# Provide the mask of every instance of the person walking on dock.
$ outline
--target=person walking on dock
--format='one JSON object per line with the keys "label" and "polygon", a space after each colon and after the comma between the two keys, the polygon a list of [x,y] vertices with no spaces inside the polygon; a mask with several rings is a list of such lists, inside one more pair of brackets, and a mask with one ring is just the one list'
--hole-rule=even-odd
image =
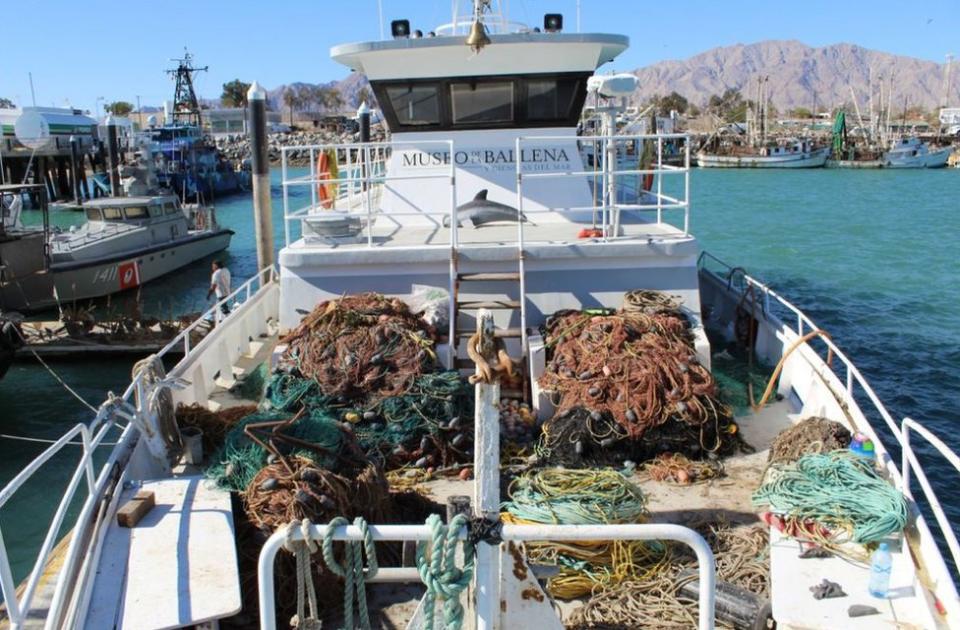
{"label": "person walking on dock", "polygon": [[[218,259],[213,261],[211,281],[207,296],[208,301],[215,294],[218,302],[225,299],[230,293],[231,289],[231,275],[229,269],[225,267],[222,261]],[[228,315],[230,311],[229,306],[226,302],[223,302],[220,308],[223,315]]]}

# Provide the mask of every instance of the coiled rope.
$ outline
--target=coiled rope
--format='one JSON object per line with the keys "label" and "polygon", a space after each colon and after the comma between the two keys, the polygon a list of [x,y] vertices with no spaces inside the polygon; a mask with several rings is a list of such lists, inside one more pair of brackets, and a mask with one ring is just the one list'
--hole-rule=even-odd
{"label": "coiled rope", "polygon": [[353,622],[354,604],[354,596],[356,596],[360,627],[366,630],[370,628],[369,612],[367,604],[363,560],[362,555],[366,553],[368,566],[367,577],[373,577],[378,572],[378,566],[374,542],[365,519],[358,517],[354,520],[354,525],[360,529],[363,536],[363,541],[346,541],[345,561],[341,565],[336,559],[333,552],[333,535],[336,527],[348,525],[348,520],[341,515],[328,522],[322,542],[322,550],[324,561],[333,573],[345,579],[344,600],[344,629],[352,630],[356,627]]}
{"label": "coiled rope", "polygon": [[424,604],[423,630],[433,630],[435,621],[435,606],[437,598],[444,599],[443,613],[443,622],[446,630],[458,630],[462,627],[464,614],[460,596],[470,583],[473,575],[475,560],[472,543],[463,542],[464,564],[462,570],[456,566],[456,551],[458,543],[458,531],[469,523],[467,517],[462,514],[455,516],[447,526],[435,512],[427,518],[426,523],[431,528],[431,539],[429,543],[422,543],[417,547],[416,562],[421,579],[427,588]]}
{"label": "coiled rope", "polygon": [[[646,500],[641,490],[619,472],[610,470],[592,470],[546,469],[517,478],[510,488],[511,501],[505,503],[501,519],[506,523],[593,524],[639,523],[646,520]],[[662,543],[651,541],[587,541],[572,543],[546,542],[531,542],[526,545],[528,556],[532,561],[558,567],[561,571],[548,582],[547,589],[552,596],[563,599],[579,597],[629,579],[646,579],[664,570],[668,551]]]}
{"label": "coiled rope", "polygon": [[[836,545],[848,542],[867,544],[877,542],[891,534],[904,530],[908,520],[908,507],[903,495],[889,483],[878,475],[869,459],[844,451],[806,455],[789,464],[773,464],[768,472],[767,479],[753,495],[754,506],[765,506],[801,526],[790,530],[807,533],[818,542]],[[818,529],[804,526],[812,521],[830,530],[828,535],[822,535]]]}

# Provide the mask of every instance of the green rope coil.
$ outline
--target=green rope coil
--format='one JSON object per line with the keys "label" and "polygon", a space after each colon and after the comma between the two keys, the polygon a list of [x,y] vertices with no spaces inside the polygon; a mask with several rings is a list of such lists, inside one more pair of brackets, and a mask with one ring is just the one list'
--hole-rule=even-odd
{"label": "green rope coil", "polygon": [[462,569],[456,567],[456,553],[459,531],[469,523],[467,517],[462,514],[455,516],[448,525],[444,525],[438,514],[431,514],[426,521],[431,530],[431,540],[429,544],[429,559],[427,556],[428,546],[425,542],[417,546],[416,563],[421,579],[426,586],[427,590],[424,602],[423,630],[434,630],[435,604],[438,597],[444,600],[444,623],[446,630],[458,630],[462,627],[464,614],[460,598],[461,593],[468,587],[472,579],[475,561],[474,551],[469,541],[463,544],[465,563]]}
{"label": "green rope coil", "polygon": [[[844,451],[837,451],[832,453],[804,455],[795,462],[771,467],[766,481],[753,495],[754,506],[767,506],[771,511],[804,521],[814,521],[830,529],[834,536],[846,532],[851,542],[864,544],[875,543],[906,527],[908,520],[908,505],[902,494],[889,483],[878,475],[869,459]],[[846,542],[842,539],[835,538],[835,542]]]}
{"label": "green rope coil", "polygon": [[634,523],[642,520],[646,514],[646,500],[640,488],[631,482],[621,472],[610,470],[593,470],[547,469],[534,473],[529,473],[515,480],[510,489],[511,500],[502,505],[507,512],[520,519],[539,523],[571,524]]}
{"label": "green rope coil", "polygon": [[355,628],[353,620],[354,606],[354,595],[356,595],[357,608],[360,619],[360,627],[366,630],[371,629],[366,594],[363,561],[363,553],[366,552],[368,567],[367,576],[372,577],[378,572],[378,566],[375,545],[367,523],[362,517],[357,517],[353,523],[362,531],[363,541],[346,541],[345,561],[342,565],[337,561],[333,551],[333,537],[336,527],[349,525],[347,519],[341,516],[330,521],[325,530],[322,542],[322,552],[325,563],[332,572],[345,580],[344,599],[344,629],[351,630]]}

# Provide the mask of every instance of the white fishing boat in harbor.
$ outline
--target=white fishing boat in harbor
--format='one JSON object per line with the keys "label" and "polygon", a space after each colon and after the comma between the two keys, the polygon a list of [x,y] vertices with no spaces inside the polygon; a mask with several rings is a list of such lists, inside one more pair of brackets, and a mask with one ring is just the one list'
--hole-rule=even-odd
{"label": "white fishing boat in harbor", "polygon": [[945,167],[953,151],[952,146],[942,147],[934,147],[916,137],[905,137],[896,141],[890,149],[886,151],[883,157],[883,163],[886,168],[940,168]]}
{"label": "white fishing boat in harbor", "polygon": [[819,147],[809,140],[801,139],[775,143],[755,149],[751,147],[734,147],[723,153],[699,152],[696,157],[699,166],[703,168],[818,168],[824,166],[830,153],[829,147]]}
{"label": "white fishing boat in harbor", "polygon": [[[960,547],[913,447],[922,440],[924,457],[941,456],[960,471],[960,458],[918,421],[893,419],[854,364],[806,314],[755,277],[704,252],[691,232],[690,143],[684,134],[617,134],[615,97],[605,101],[608,133],[581,138],[575,131],[591,75],[628,48],[623,35],[564,32],[562,15],[547,14],[541,32],[511,22],[482,0],[425,38],[412,38],[409,22],[394,21],[392,40],[336,45],[332,58],[367,76],[393,136],[371,143],[362,119],[359,143],[283,148],[282,175],[284,239],[277,270],[273,264],[265,91],[254,82],[249,97],[258,252],[265,268],[206,313],[219,324],[196,345],[188,328],[155,357],[140,363],[126,392],[103,403],[93,421],[73,427],[0,491],[0,508],[51,459],[80,442],[80,460],[21,589],[11,573],[9,533],[0,538],[0,582],[10,627],[101,628],[262,627],[341,627],[448,628],[677,627],[803,628],[956,627],[960,609],[954,570],[948,566],[920,506],[929,510],[956,564]],[[728,359],[727,343],[774,372],[761,402],[736,412],[718,401],[710,370]],[[777,437],[813,421],[858,435],[858,452],[814,453],[826,444],[801,443],[807,454],[792,462],[768,462]],[[658,481],[623,453],[677,454],[680,445],[724,484]],[[843,469],[805,484],[806,510],[760,500],[799,474],[800,460]],[[546,428],[573,419],[581,431],[562,444],[569,466],[551,464]],[[868,557],[881,543],[890,547],[889,588],[873,597]],[[726,525],[749,530],[759,546],[737,555],[709,536]],[[583,372],[573,367],[625,343],[630,352]],[[519,429],[542,432],[536,453],[509,445]],[[286,168],[290,151],[311,155],[309,173]],[[682,146],[683,165],[664,165],[662,145]],[[631,376],[620,369],[647,355],[657,367]],[[184,347],[184,358],[167,372],[162,359],[172,346]],[[199,447],[218,430],[227,435],[213,454]],[[267,391],[242,386],[264,371],[270,375]],[[120,433],[105,462],[94,453],[114,433]],[[185,418],[214,417],[203,437]],[[653,163],[640,167],[638,145],[653,145]],[[841,494],[817,494],[840,479],[851,482]],[[642,194],[622,181],[652,175]],[[605,159],[584,164],[584,142]],[[530,401],[510,416],[509,395]],[[752,582],[735,580],[748,564]],[[224,318],[219,307],[241,302]],[[589,464],[608,455],[608,467]]]}

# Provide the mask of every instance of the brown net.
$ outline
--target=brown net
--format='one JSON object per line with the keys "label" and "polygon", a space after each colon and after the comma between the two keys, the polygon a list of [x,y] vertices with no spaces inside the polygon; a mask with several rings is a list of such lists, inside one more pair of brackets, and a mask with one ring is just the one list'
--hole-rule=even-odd
{"label": "brown net", "polygon": [[589,441],[597,445],[593,464],[612,457],[648,457],[661,452],[683,452],[695,455],[718,451],[735,442],[726,438],[736,433],[731,410],[720,401],[714,377],[697,359],[688,322],[672,300],[647,291],[628,294],[627,306],[620,311],[599,313],[564,311],[549,319],[544,329],[549,361],[539,384],[553,394],[558,413],[545,424],[542,445],[554,453],[576,451],[566,460],[582,458]]}
{"label": "brown net", "polygon": [[436,371],[437,363],[433,349],[432,330],[422,319],[412,313],[403,301],[372,293],[365,293],[323,302],[304,318],[298,327],[281,341],[289,345],[281,367],[298,371],[301,376],[316,381],[324,395],[334,399],[363,401],[370,406],[383,399],[405,394],[419,375]]}
{"label": "brown net", "polygon": [[773,442],[769,451],[768,458],[769,462],[794,461],[807,454],[822,453],[847,449],[851,441],[851,432],[840,423],[821,417],[809,417],[780,433]]}
{"label": "brown net", "polygon": [[244,508],[251,522],[262,529],[271,531],[306,517],[315,523],[325,523],[340,515],[362,516],[370,523],[384,522],[384,512],[389,506],[389,488],[382,471],[374,465],[368,465],[352,479],[319,467],[304,457],[288,458],[289,470],[283,461],[267,465],[255,475],[243,495]]}

